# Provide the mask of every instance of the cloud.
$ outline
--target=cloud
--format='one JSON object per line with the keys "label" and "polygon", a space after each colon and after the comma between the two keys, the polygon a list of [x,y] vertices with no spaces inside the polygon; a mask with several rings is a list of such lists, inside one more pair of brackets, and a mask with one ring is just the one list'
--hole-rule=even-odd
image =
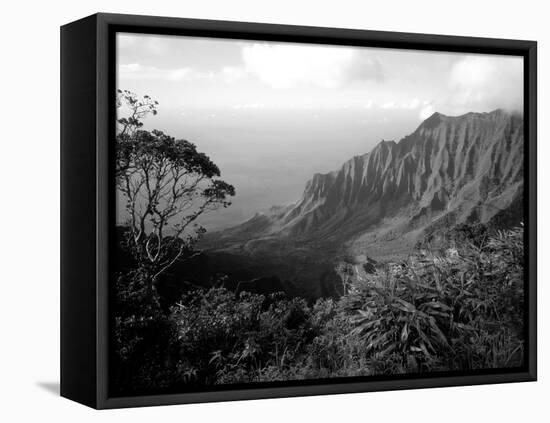
{"label": "cloud", "polygon": [[174,38],[170,36],[160,35],[141,34],[129,33],[117,33],[116,41],[119,51],[124,51],[128,49],[137,50],[141,52],[145,52],[149,55],[162,56],[173,53]]}
{"label": "cloud", "polygon": [[138,63],[131,63],[129,64],[121,64],[118,68],[118,74],[119,78],[127,80],[167,80],[171,81],[192,80],[199,79],[204,76],[187,67],[172,69],[167,69],[150,66],[145,66]]}
{"label": "cloud", "polygon": [[[156,87],[155,83],[162,83],[159,89],[175,92],[179,89],[187,89],[194,84],[210,88],[196,98],[197,103],[224,105],[238,109],[254,109],[253,105],[259,101],[262,109],[329,108],[333,109],[356,108],[375,113],[379,112],[425,116],[437,111],[445,114],[456,115],[473,111],[483,112],[501,108],[512,110],[523,110],[523,60],[518,57],[497,55],[405,53],[391,50],[287,43],[245,42],[235,44],[230,56],[225,55],[227,46],[214,44],[211,50],[203,49],[200,58],[176,60],[160,60],[166,57],[179,57],[181,41],[138,38],[120,35],[118,39],[120,48],[139,49],[140,55],[121,56],[118,74],[121,83],[128,81],[147,81],[147,86]],[[149,56],[149,48],[153,46],[157,51],[164,44],[172,47],[169,52],[151,62],[145,62]],[[175,84],[189,84],[180,87]]]}
{"label": "cloud", "polygon": [[238,110],[244,110],[257,109],[263,107],[258,103],[245,103],[243,104],[236,104],[232,106],[233,109]]}
{"label": "cloud", "polygon": [[421,106],[421,101],[417,98],[415,98],[407,102],[403,102],[401,105],[401,108],[406,109],[416,109]]}
{"label": "cloud", "polygon": [[119,33],[116,38],[117,48],[122,49],[126,49],[131,47],[135,45],[136,43],[136,37],[134,34],[120,33]]}
{"label": "cloud", "polygon": [[434,114],[436,110],[432,104],[427,104],[429,105],[424,105],[421,109],[418,116],[420,120],[424,120],[428,118]]}
{"label": "cloud", "polygon": [[126,80],[162,80],[176,82],[192,82],[202,80],[220,80],[226,82],[233,82],[244,77],[246,73],[241,68],[229,66],[225,66],[221,70],[205,72],[196,70],[190,67],[185,67],[172,69],[168,68],[162,68],[151,66],[145,66],[138,63],[133,63],[129,64],[123,64],[118,67],[119,78]]}
{"label": "cloud", "polygon": [[[431,110],[430,116],[434,112],[432,102],[428,100],[421,100],[415,96],[414,98],[407,100],[400,101],[400,102],[391,100],[383,102],[377,105],[380,109],[387,111],[394,111],[398,112],[403,111],[411,111],[420,109],[419,115],[422,117]],[[374,105],[376,106],[371,100],[365,108],[370,108]]]}
{"label": "cloud", "polygon": [[[366,51],[343,47],[330,47],[302,45],[263,43],[253,43],[242,47],[242,65],[232,66],[223,66],[219,70],[201,71],[188,66],[179,68],[167,68],[131,63],[121,64],[118,69],[120,78],[128,80],[159,80],[181,82],[192,82],[202,80],[219,81],[229,83],[248,78],[260,81],[274,88],[289,88],[298,85],[311,85],[324,88],[338,88],[355,81],[364,81],[369,80],[380,81],[384,79],[382,67],[378,59],[374,57],[370,57]],[[134,38],[122,37],[118,40],[123,46],[135,42]],[[150,43],[161,43],[156,39],[152,39]]]}
{"label": "cloud", "polygon": [[382,80],[384,76],[382,66],[376,58],[367,56],[367,52],[345,47],[334,47],[282,44],[256,43],[243,47],[242,56],[245,71],[255,76],[264,83],[274,88],[290,88],[300,84],[312,85],[324,88],[338,88],[353,81],[368,80]]}
{"label": "cloud", "polygon": [[246,72],[243,68],[234,66],[226,66],[221,69],[220,75],[221,79],[222,79],[227,82],[233,82],[243,78],[246,76]]}
{"label": "cloud", "polygon": [[166,79],[170,81],[194,81],[202,79],[209,79],[211,78],[210,74],[198,72],[189,67],[185,67],[171,70],[170,69],[164,70],[165,69],[150,68],[151,75],[156,76],[157,73],[160,79]]}
{"label": "cloud", "polygon": [[388,101],[381,105],[381,108],[384,109],[393,109],[397,107],[397,104],[393,101]]}
{"label": "cloud", "polygon": [[451,109],[473,111],[488,111],[498,108],[522,111],[523,107],[523,59],[516,57],[495,56],[487,55],[468,55],[454,63],[449,74],[449,81],[451,93],[447,100],[447,107]]}

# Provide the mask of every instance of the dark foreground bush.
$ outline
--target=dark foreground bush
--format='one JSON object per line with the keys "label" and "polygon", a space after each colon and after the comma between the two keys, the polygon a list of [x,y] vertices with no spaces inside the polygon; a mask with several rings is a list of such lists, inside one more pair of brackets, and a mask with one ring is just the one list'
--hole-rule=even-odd
{"label": "dark foreground bush", "polygon": [[514,367],[522,365],[524,348],[523,341],[523,229],[519,228],[495,234],[480,243],[462,242],[459,247],[437,255],[424,251],[401,263],[389,264],[362,281],[355,281],[349,293],[336,301],[321,299],[311,307],[300,298],[288,299],[280,295],[263,296],[244,292],[239,294],[220,288],[191,291],[167,312],[155,305],[147,286],[138,273],[120,281],[115,332],[116,382],[120,392],[183,390],[207,385],[280,380],[326,378],[332,377]]}
{"label": "dark foreground bush", "polygon": [[222,383],[249,382],[261,379],[264,368],[275,365],[281,366],[285,361],[294,362],[307,351],[307,347],[317,332],[313,325],[311,312],[304,300],[298,299],[287,300],[274,295],[268,297],[244,292],[237,296],[232,292],[221,288],[204,291],[196,291],[185,296],[179,304],[174,307],[171,317],[177,328],[177,340],[180,351],[180,359],[177,370],[183,375],[186,382],[200,385]]}

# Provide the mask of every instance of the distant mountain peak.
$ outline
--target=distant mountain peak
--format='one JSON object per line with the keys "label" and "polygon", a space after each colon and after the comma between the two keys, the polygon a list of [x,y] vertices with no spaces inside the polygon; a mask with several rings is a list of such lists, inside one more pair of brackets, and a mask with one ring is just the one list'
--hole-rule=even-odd
{"label": "distant mountain peak", "polygon": [[457,125],[466,124],[469,122],[477,122],[489,120],[495,122],[503,122],[508,120],[512,117],[521,119],[522,117],[521,113],[517,112],[510,112],[502,108],[498,108],[489,112],[470,112],[460,115],[452,116],[443,114],[439,112],[434,113],[420,124],[415,132],[421,132],[425,130],[431,131],[439,127],[444,124],[449,123]]}
{"label": "distant mountain peak", "polygon": [[447,117],[439,112],[435,112],[429,117],[423,121],[419,127],[419,128],[432,129],[440,125],[442,121]]}
{"label": "distant mountain peak", "polygon": [[396,144],[397,143],[393,140],[386,140],[382,139],[378,145],[381,146],[395,146]]}
{"label": "distant mountain peak", "polygon": [[484,223],[490,221],[498,211],[506,210],[522,194],[523,180],[523,121],[520,115],[510,114],[501,108],[485,113],[470,112],[460,116],[447,116],[437,112],[425,120],[415,131],[398,142],[383,140],[368,153],[351,158],[338,169],[325,174],[317,173],[306,183],[301,199],[286,208],[274,209],[268,219],[253,219],[237,228],[232,229],[233,233],[244,233],[250,238],[279,237],[297,240],[328,240],[340,242],[359,242],[364,246],[370,245],[371,253],[376,255],[376,249],[392,241],[398,246],[401,235],[412,233],[411,239],[427,228],[433,228],[438,220],[446,227],[474,220]]}

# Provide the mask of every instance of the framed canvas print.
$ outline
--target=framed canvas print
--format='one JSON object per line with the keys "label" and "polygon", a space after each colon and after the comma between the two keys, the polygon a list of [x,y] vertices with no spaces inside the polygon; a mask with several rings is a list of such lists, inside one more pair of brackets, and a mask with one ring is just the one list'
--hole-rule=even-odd
{"label": "framed canvas print", "polygon": [[104,408],[525,381],[536,381],[536,42],[106,14],[97,14],[62,27],[61,34],[61,246],[61,395],[95,408]]}

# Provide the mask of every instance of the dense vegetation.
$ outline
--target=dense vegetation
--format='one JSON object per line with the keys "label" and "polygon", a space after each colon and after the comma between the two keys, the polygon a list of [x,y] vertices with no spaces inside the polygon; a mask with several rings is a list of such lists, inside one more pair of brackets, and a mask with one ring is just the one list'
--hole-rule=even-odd
{"label": "dense vegetation", "polygon": [[237,294],[222,287],[191,290],[171,307],[160,307],[160,301],[151,302],[144,276],[138,273],[118,278],[115,361],[116,389],[125,394],[134,393],[194,389],[207,385],[300,379],[513,367],[523,365],[523,233],[521,228],[495,232],[481,243],[462,240],[458,246],[436,255],[424,250],[399,263],[383,265],[365,281],[356,281],[349,293],[337,299],[320,299],[310,306],[301,298],[286,298],[281,295],[264,296],[245,292]]}
{"label": "dense vegetation", "polygon": [[219,179],[221,170],[189,141],[175,139],[161,132],[142,130],[141,118],[156,113],[157,103],[146,96],[141,100],[128,91],[119,91],[118,104],[128,114],[118,120],[116,176],[118,192],[124,197],[127,220],[118,233],[118,254],[112,285],[111,392],[115,396],[203,389],[213,385],[287,380],[514,367],[523,364],[523,231],[521,227],[504,231],[465,226],[446,236],[436,253],[425,243],[419,244],[417,252],[404,262],[379,264],[367,278],[349,281],[345,294],[337,298],[321,298],[313,303],[281,293],[265,295],[234,288],[222,274],[205,288],[191,284],[183,277],[177,282],[184,287],[180,295],[165,295],[158,289],[163,277],[177,264],[197,255],[195,245],[205,231],[197,222],[201,214],[230,205],[229,197],[235,194],[234,187]]}

